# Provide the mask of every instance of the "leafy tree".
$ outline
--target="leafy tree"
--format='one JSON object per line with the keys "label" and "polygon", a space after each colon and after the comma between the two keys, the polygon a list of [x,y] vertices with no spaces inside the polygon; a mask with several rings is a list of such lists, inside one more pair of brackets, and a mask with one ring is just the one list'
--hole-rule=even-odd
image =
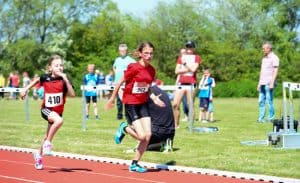
{"label": "leafy tree", "polygon": [[[29,70],[31,71],[43,69],[46,63],[46,59],[50,54],[58,52],[63,55],[66,55],[65,51],[66,51],[70,42],[68,34],[69,28],[77,19],[89,19],[98,14],[106,1],[102,0],[91,1],[63,0],[54,0],[56,1],[45,0],[9,1],[1,0],[0,17],[0,29],[1,27],[0,38],[0,70],[4,70],[7,72],[10,70]],[[22,65],[22,64],[30,58],[30,64]],[[29,51],[24,50],[24,45],[27,45]],[[85,13],[84,17],[81,13]],[[66,62],[71,66],[70,62]],[[18,53],[17,58],[15,53]],[[55,43],[54,41],[59,41]]]}
{"label": "leafy tree", "polygon": [[[201,55],[203,63],[199,69],[199,76],[203,67],[209,67],[213,75],[220,84],[221,89],[219,93],[228,96],[253,96],[249,90],[257,84],[262,56],[261,47],[264,41],[272,42],[274,51],[281,59],[278,78],[278,82],[285,81],[299,81],[300,60],[299,33],[299,23],[300,1],[296,0],[196,0],[191,1],[185,0],[177,0],[171,3],[159,2],[155,8],[143,17],[139,17],[129,14],[121,14],[116,4],[109,0],[95,0],[91,1],[77,0],[10,0],[0,0],[0,72],[6,74],[12,70],[36,72],[43,72],[49,54],[58,53],[65,58],[66,71],[72,75],[75,86],[79,86],[82,81],[82,76],[88,63],[95,63],[97,68],[107,73],[111,68],[114,60],[118,55],[117,48],[120,43],[126,43],[129,47],[130,54],[140,42],[147,40],[152,42],[155,46],[155,55],[152,63],[157,69],[157,74],[160,79],[164,80],[166,84],[173,84],[175,80],[174,68],[179,51],[187,40],[193,40],[197,46],[195,52]],[[233,89],[238,85],[244,88],[238,90]],[[227,91],[222,93],[223,89]]]}

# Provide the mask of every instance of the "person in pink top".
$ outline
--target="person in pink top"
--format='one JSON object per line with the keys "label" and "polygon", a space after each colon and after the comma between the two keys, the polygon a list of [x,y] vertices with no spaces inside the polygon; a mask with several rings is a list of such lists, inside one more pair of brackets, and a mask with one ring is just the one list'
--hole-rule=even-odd
{"label": "person in pink top", "polygon": [[[11,78],[11,87],[14,88],[19,88],[20,80],[18,71],[15,71],[11,77],[10,80]],[[13,92],[12,97],[12,99],[17,99],[18,95],[18,94],[17,92]]]}
{"label": "person in pink top", "polygon": [[128,125],[126,122],[122,122],[120,126],[115,135],[115,143],[120,144],[126,132],[127,133],[140,142],[131,165],[129,167],[129,171],[134,172],[142,173],[147,171],[147,169],[139,165],[138,162],[140,160],[148,145],[151,137],[151,120],[147,104],[150,94],[150,97],[155,104],[161,107],[165,107],[165,103],[160,99],[160,95],[156,95],[150,91],[150,87],[152,83],[155,79],[155,71],[154,67],[150,63],[153,56],[154,48],[153,44],[149,42],[142,42],[139,46],[136,51],[136,56],[139,60],[135,63],[128,64],[127,70],[124,71],[124,76],[118,81],[112,94],[106,105],[106,109],[109,109],[113,107],[113,103],[122,84],[125,83],[125,87],[123,93],[122,100],[125,105],[125,113],[128,121]]}
{"label": "person in pink top", "polygon": [[279,65],[279,59],[274,53],[272,50],[272,45],[267,42],[263,44],[263,50],[264,56],[262,60],[260,74],[257,90],[259,93],[259,113],[258,122],[260,123],[264,122],[265,114],[265,103],[268,103],[269,113],[268,121],[272,121],[274,119],[275,115],[273,100],[274,95],[274,91]]}

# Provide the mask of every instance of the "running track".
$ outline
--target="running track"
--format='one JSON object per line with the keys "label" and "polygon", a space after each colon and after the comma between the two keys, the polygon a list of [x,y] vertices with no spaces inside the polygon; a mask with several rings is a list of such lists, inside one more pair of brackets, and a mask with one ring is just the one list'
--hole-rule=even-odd
{"label": "running track", "polygon": [[[148,169],[148,173],[133,173],[128,171],[128,165],[129,161],[120,160],[121,164],[115,164],[108,161],[115,161],[118,159],[107,159],[103,162],[92,160],[88,156],[84,156],[81,158],[72,157],[68,155],[62,158],[63,154],[55,153],[53,157],[44,156],[43,160],[44,166],[44,170],[35,170],[31,149],[10,148],[6,146],[0,146],[0,183],[4,182],[7,183],[35,183],[52,182],[75,183],[81,183],[86,182],[91,183],[98,182],[107,183],[105,182],[114,183],[173,183],[182,182],[197,183],[201,182],[206,183],[261,183],[265,181],[270,182],[277,182],[257,177],[255,178],[235,178],[222,175],[208,175],[197,173],[188,173],[181,171],[172,171],[157,169],[158,166]],[[281,180],[276,180],[279,182],[299,182],[295,179],[283,179]],[[147,166],[154,166],[143,162],[140,164]]]}

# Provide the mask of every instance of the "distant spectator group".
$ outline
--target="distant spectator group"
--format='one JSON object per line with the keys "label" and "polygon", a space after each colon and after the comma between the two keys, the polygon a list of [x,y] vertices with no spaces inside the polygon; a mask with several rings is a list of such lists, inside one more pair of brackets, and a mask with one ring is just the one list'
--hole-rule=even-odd
{"label": "distant spectator group", "polygon": [[[14,72],[10,72],[6,80],[4,76],[4,75],[0,73],[0,88],[23,88],[30,84],[31,81],[35,79],[35,77],[39,77],[36,75],[31,79],[29,76],[28,72],[26,71],[25,70],[22,74],[21,80],[18,71],[12,71]],[[0,92],[0,98],[4,99],[5,97],[10,100],[15,100],[19,98],[19,96],[18,92]],[[36,84],[36,86],[34,87],[32,95],[34,99],[38,99],[38,98],[42,99],[43,97],[43,89],[38,85],[40,84]]]}

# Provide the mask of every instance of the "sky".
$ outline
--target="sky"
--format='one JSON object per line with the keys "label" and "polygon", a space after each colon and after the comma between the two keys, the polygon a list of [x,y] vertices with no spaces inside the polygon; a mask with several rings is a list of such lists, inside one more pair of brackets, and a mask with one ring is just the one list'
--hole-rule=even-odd
{"label": "sky", "polygon": [[144,15],[145,12],[149,12],[151,10],[156,6],[159,1],[161,1],[169,3],[175,0],[111,0],[117,4],[122,13],[129,13],[139,17]]}

